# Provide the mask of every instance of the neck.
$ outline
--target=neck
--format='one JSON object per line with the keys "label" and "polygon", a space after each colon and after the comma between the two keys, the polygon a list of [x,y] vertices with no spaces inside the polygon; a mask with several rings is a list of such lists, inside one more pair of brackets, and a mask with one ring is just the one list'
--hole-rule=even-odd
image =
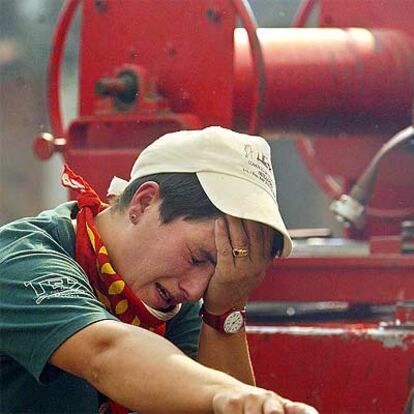
{"label": "neck", "polygon": [[94,217],[94,222],[97,230],[108,252],[113,267],[119,272],[119,264],[118,251],[122,253],[122,236],[123,232],[122,229],[129,223],[125,223],[125,214],[113,210],[113,207],[109,207]]}

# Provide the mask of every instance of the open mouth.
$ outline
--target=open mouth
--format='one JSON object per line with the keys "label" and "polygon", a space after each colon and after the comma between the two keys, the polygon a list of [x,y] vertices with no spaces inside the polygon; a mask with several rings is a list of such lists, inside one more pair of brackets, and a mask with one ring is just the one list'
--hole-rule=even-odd
{"label": "open mouth", "polygon": [[156,288],[162,299],[168,304],[172,304],[173,300],[173,299],[168,291],[162,287],[159,283],[155,283]]}

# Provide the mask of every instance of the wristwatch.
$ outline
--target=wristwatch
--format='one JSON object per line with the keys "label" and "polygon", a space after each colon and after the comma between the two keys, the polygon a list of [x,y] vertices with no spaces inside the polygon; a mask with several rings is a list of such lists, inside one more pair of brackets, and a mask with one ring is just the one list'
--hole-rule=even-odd
{"label": "wristwatch", "polygon": [[211,327],[221,332],[228,334],[233,334],[239,332],[245,325],[245,320],[246,318],[245,313],[245,309],[241,310],[230,310],[220,315],[214,315],[208,312],[203,304],[201,308],[199,313],[205,323]]}

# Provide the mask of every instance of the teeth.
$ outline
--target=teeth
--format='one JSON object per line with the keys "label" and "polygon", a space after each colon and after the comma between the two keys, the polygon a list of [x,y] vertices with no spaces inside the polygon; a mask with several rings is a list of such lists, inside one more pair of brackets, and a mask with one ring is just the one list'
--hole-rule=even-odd
{"label": "teeth", "polygon": [[157,289],[161,296],[167,303],[171,301],[171,297],[166,290],[162,288],[159,284],[156,284]]}

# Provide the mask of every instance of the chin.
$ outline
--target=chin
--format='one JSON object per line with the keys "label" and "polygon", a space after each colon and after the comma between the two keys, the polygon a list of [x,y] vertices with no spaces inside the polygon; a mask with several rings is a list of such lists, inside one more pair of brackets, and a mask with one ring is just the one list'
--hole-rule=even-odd
{"label": "chin", "polygon": [[168,312],[174,309],[176,305],[160,306],[158,304],[154,306],[151,306],[153,305],[147,303],[147,305],[158,311],[164,312]]}

